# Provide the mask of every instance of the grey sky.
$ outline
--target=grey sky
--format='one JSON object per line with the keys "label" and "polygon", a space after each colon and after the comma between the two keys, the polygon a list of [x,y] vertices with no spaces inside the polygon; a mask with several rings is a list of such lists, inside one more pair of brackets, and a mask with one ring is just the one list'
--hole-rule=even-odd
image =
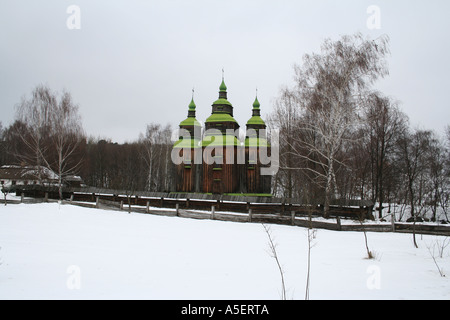
{"label": "grey sky", "polygon": [[[390,76],[375,85],[383,92],[398,99],[404,112],[410,116],[412,126],[436,130],[439,134],[450,121],[450,111],[448,99],[450,67],[448,59],[450,48],[450,2],[446,0],[394,1],[329,0],[315,1],[242,1],[142,1],[84,1],[80,0],[24,1],[0,0],[0,120],[5,127],[14,120],[14,106],[39,83],[47,84],[55,90],[67,89],[79,105],[86,134],[121,142],[135,140],[148,123],[171,123],[175,128],[187,115],[187,109],[194,86],[198,120],[204,121],[211,112],[211,104],[218,96],[222,68],[224,68],[229,100],[234,106],[235,117],[242,127],[250,117],[256,86],[263,115],[269,114],[280,87],[292,83],[293,63],[301,63],[304,53],[319,52],[321,44],[326,37],[337,39],[340,35],[360,32],[373,38],[386,33],[390,38]],[[81,30],[69,30],[66,25],[68,6],[75,4],[81,9]],[[371,4],[380,7],[381,30],[369,30],[365,24],[369,16],[367,9]]]}

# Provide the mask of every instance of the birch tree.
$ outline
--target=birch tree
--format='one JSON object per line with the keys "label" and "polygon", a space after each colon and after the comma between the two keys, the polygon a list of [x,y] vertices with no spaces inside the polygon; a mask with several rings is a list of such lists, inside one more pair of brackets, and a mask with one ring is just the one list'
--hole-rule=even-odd
{"label": "birch tree", "polygon": [[51,112],[52,128],[52,141],[56,154],[56,160],[53,165],[47,161],[46,162],[48,167],[56,169],[55,171],[58,175],[58,186],[60,199],[62,199],[62,191],[64,183],[64,178],[75,173],[80,167],[82,159],[81,157],[73,157],[84,138],[83,130],[81,124],[81,119],[78,112],[78,107],[73,101],[71,95],[67,92],[63,92],[59,102]]}
{"label": "birch tree", "polygon": [[160,124],[149,124],[146,128],[145,134],[141,134],[139,141],[142,146],[141,153],[147,167],[147,174],[146,187],[147,191],[154,191],[155,187],[154,178],[154,172],[156,172],[155,161],[161,156],[158,151],[156,147],[160,138]]}
{"label": "birch tree", "polygon": [[163,127],[159,124],[148,124],[144,134],[141,133],[138,142],[141,146],[140,151],[141,157],[145,163],[147,169],[146,180],[146,191],[156,191],[167,190],[169,189],[170,171],[169,163],[170,159],[170,148],[171,144],[170,140],[171,132],[170,124]]}
{"label": "birch tree", "polygon": [[43,172],[44,168],[53,170],[58,176],[59,195],[62,199],[62,189],[65,176],[75,173],[81,162],[79,158],[75,159],[74,155],[78,147],[84,138],[80,117],[78,113],[78,106],[73,103],[70,93],[64,91],[59,99],[57,93],[53,92],[49,87],[43,85],[39,85],[33,90],[31,99],[22,98],[21,103],[17,106],[16,117],[18,124],[22,124],[17,132],[26,148],[17,153],[20,162],[36,167],[37,177],[42,185],[43,179]]}
{"label": "birch tree", "polygon": [[41,184],[43,179],[42,174],[42,165],[45,164],[45,160],[48,156],[49,144],[49,135],[51,131],[51,111],[57,106],[57,101],[54,95],[49,88],[43,85],[38,85],[33,91],[31,95],[31,99],[22,98],[21,102],[16,107],[16,119],[26,127],[18,132],[23,143],[26,147],[24,151],[16,154],[16,156],[21,163],[36,166],[37,172],[37,178]]}
{"label": "birch tree", "polygon": [[338,158],[339,154],[345,154],[345,149],[354,142],[354,134],[359,123],[361,113],[360,106],[370,87],[377,79],[388,74],[385,58],[388,53],[388,37],[381,37],[375,40],[365,39],[360,33],[352,36],[343,36],[338,41],[326,40],[322,46],[320,54],[306,54],[303,59],[303,64],[295,67],[295,75],[296,85],[291,91],[296,103],[300,116],[294,125],[298,128],[297,134],[285,138],[286,143],[289,144],[292,154],[298,158],[306,161],[307,165],[285,168],[292,170],[303,170],[311,173],[311,180],[324,189],[324,216],[328,217],[331,198],[336,192],[336,171],[339,166],[345,166],[344,160]]}

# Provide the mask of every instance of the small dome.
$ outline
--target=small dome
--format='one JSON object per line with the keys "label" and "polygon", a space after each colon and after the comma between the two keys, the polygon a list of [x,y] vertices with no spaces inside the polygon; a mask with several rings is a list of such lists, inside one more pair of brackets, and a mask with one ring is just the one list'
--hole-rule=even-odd
{"label": "small dome", "polygon": [[221,84],[219,88],[220,92],[226,92],[227,90],[227,88],[224,82],[224,79],[223,79]]}
{"label": "small dome", "polygon": [[193,110],[191,111],[195,110],[196,106],[194,102],[193,97],[189,105],[189,110]]}
{"label": "small dome", "polygon": [[253,107],[254,109],[258,109],[260,108],[260,104],[256,96],[254,103],[253,102]]}
{"label": "small dome", "polygon": [[253,104],[252,115],[252,117],[248,120],[247,125],[249,127],[254,127],[256,124],[256,127],[259,127],[264,126],[265,128],[265,123],[262,119],[260,115],[260,104],[256,96]]}

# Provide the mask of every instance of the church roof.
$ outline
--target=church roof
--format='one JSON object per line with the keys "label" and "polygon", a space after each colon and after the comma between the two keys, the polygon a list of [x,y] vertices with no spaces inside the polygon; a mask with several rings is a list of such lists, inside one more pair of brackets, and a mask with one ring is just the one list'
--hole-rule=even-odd
{"label": "church roof", "polygon": [[265,123],[263,119],[259,116],[253,116],[247,121],[247,125],[251,125],[256,124],[261,125],[265,125]]}
{"label": "church roof", "polygon": [[261,118],[260,113],[260,104],[256,96],[254,103],[253,102],[252,116],[247,122],[247,126],[250,125],[265,125],[265,123],[263,119]]}
{"label": "church roof", "polygon": [[220,98],[216,100],[213,104],[214,105],[227,105],[232,106],[232,105],[228,100],[223,98]]}
{"label": "church roof", "polygon": [[237,123],[237,122],[230,114],[226,113],[213,113],[207,118],[206,122],[232,122]]}
{"label": "church roof", "polygon": [[201,125],[199,121],[194,117],[189,117],[187,118],[181,122],[180,121],[180,126],[197,126],[201,127]]}
{"label": "church roof", "polygon": [[[227,123],[226,128],[239,128],[239,125],[232,115],[233,106],[227,99],[227,88],[223,76],[219,89],[219,98],[213,104],[213,109],[211,115],[206,119],[205,124],[209,124],[205,128],[219,128],[220,123]],[[195,135],[190,139],[186,139],[180,138],[173,146],[177,148],[195,148],[209,146],[226,146],[228,145],[239,146],[240,142],[238,138],[233,135],[208,134],[201,139],[199,135]],[[260,104],[256,95],[253,105],[252,116],[247,122],[247,129],[254,129],[258,132],[266,127],[264,120],[260,117]],[[195,117],[195,112],[196,106],[193,97],[192,98],[189,107],[188,117],[180,123],[180,128],[186,128],[190,131],[193,130],[192,127],[197,128],[201,127],[200,123]],[[243,142],[246,147],[257,146],[271,146],[265,137],[251,136],[247,136]]]}

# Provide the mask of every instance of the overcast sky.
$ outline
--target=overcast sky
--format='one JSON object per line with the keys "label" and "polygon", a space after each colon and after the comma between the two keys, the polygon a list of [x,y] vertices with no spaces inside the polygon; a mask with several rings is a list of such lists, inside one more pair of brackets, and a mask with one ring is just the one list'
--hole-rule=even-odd
{"label": "overcast sky", "polygon": [[[197,108],[197,119],[202,122],[210,115],[212,102],[216,100],[224,67],[229,101],[233,104],[235,118],[243,127],[250,117],[256,86],[263,115],[269,114],[281,86],[292,84],[294,63],[300,64],[305,53],[319,52],[321,44],[325,38],[339,39],[340,35],[360,32],[372,38],[385,34],[390,37],[391,56],[389,60],[390,76],[375,85],[383,92],[399,100],[403,111],[409,115],[412,126],[443,132],[446,125],[450,124],[449,94],[450,90],[450,0],[363,1],[359,0],[286,1],[209,0],[201,1],[161,1],[27,0],[0,0],[0,119],[4,127],[12,123],[16,105],[23,95],[28,95],[37,84],[45,83],[55,90],[67,89],[79,105],[85,131],[88,135],[106,138],[119,142],[136,140],[148,123],[172,124],[175,128],[186,117],[193,86]],[[369,29],[366,22],[373,15],[366,12],[369,5],[376,5],[380,10],[380,29]],[[80,29],[68,29],[67,20],[74,22],[67,9],[70,5],[77,5],[80,10]]]}

